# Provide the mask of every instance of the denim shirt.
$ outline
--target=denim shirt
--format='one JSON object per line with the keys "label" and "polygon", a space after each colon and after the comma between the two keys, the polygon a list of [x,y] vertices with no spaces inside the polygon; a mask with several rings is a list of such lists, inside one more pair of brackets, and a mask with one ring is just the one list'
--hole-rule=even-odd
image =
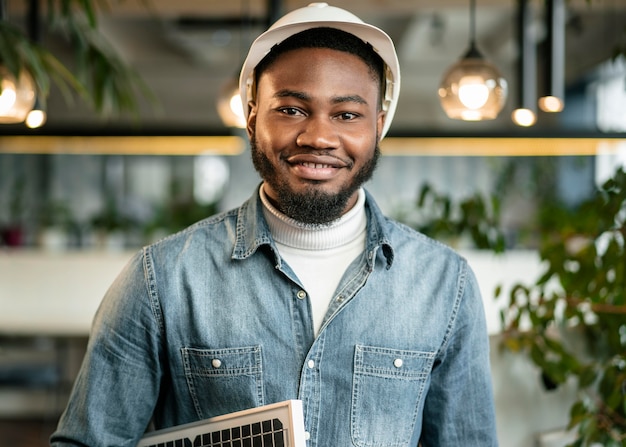
{"label": "denim shirt", "polygon": [[309,447],[386,447],[417,446],[419,439],[426,446],[488,447],[497,445],[486,326],[482,301],[474,275],[465,260],[445,246],[383,216],[371,196],[366,194],[367,233],[365,250],[347,269],[331,302],[318,336],[314,336],[310,302],[296,275],[280,256],[264,219],[258,193],[237,209],[209,218],[141,250],[130,261],[108,290],[95,318],[87,352],[69,402],[52,439],[52,445],[135,446],[147,427],[162,428],[293,398],[303,400]]}

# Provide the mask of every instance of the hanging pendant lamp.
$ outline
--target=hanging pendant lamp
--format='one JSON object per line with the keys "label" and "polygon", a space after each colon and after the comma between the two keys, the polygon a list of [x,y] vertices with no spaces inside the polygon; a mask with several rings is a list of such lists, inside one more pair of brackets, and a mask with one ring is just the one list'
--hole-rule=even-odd
{"label": "hanging pendant lamp", "polygon": [[[39,128],[45,124],[47,120],[47,114],[45,105],[46,101],[44,96],[40,94],[37,94],[32,109],[26,115],[24,122],[27,127],[33,129]],[[39,0],[30,0],[29,4],[27,26],[29,38],[36,44],[40,44],[41,38],[41,29],[40,18],[41,14],[40,9],[40,4]]]}
{"label": "hanging pendant lamp", "polygon": [[232,77],[225,82],[220,90],[218,97],[217,108],[218,113],[223,123],[226,127],[237,128],[245,128],[246,124],[241,97],[239,91],[238,77]]}
{"label": "hanging pendant lamp", "polygon": [[520,54],[518,64],[518,106],[512,113],[512,121],[517,125],[523,127],[528,127],[533,126],[536,122],[537,117],[536,104],[536,48],[535,37],[532,28],[532,12],[530,0],[518,0],[518,18],[517,23],[518,41]]}
{"label": "hanging pendant lamp", "polygon": [[[247,107],[247,104],[242,104],[239,88],[239,70],[233,77],[226,80],[218,93],[217,106],[218,115],[225,126],[231,128],[245,128],[247,124],[246,121],[243,106]],[[283,14],[283,0],[266,0],[266,7],[267,13],[263,25],[266,29],[276,22]],[[246,23],[248,25],[253,24],[249,18]],[[245,54],[243,47],[240,56]],[[242,64],[244,59],[240,57]],[[243,26],[241,32],[243,35]]]}
{"label": "hanging pendant lamp", "polygon": [[22,70],[17,78],[4,66],[0,65],[0,124],[11,124],[23,122],[35,103],[35,84],[28,71]]}
{"label": "hanging pendant lamp", "polygon": [[[35,88],[35,84],[32,77],[26,70],[22,69],[16,77],[5,65],[0,64],[0,124],[11,124],[23,122],[35,103],[36,92]],[[0,21],[6,21],[6,6],[4,0],[0,0]]]}
{"label": "hanging pendant lamp", "polygon": [[548,34],[547,39],[548,64],[545,70],[544,90],[543,94],[538,101],[539,108],[545,112],[552,113],[557,113],[562,111],[564,107],[565,91],[564,85],[565,71],[565,25],[566,19],[565,0],[546,0],[546,25]]}
{"label": "hanging pendant lamp", "polygon": [[45,108],[42,104],[42,102],[37,98],[33,107],[27,115],[25,119],[25,125],[32,129],[38,128],[42,126],[46,123],[47,119],[47,114]]}
{"label": "hanging pendant lamp", "polygon": [[442,79],[438,92],[442,107],[449,118],[470,121],[490,120],[495,119],[505,104],[508,90],[507,83],[505,79],[494,65],[485,60],[483,56],[477,48],[475,40],[475,0],[470,0],[470,37],[469,48],[462,58],[448,69]]}

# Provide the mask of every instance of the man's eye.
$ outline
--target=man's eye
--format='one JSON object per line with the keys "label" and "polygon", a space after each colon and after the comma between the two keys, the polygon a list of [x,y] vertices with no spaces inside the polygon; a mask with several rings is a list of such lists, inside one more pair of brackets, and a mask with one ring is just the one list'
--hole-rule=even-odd
{"label": "man's eye", "polygon": [[351,112],[343,112],[338,115],[338,118],[342,120],[352,120],[358,118],[359,115],[355,113]]}
{"label": "man's eye", "polygon": [[284,107],[279,109],[281,112],[287,115],[293,116],[297,115],[301,115],[302,113],[300,110],[294,107]]}

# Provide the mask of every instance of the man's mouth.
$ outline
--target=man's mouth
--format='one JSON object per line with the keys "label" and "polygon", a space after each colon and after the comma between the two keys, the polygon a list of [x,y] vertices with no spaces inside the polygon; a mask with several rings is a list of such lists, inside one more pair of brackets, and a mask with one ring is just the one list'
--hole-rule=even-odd
{"label": "man's mouth", "polygon": [[315,169],[332,168],[335,167],[328,164],[324,164],[307,162],[302,162],[301,165],[308,168]]}
{"label": "man's mouth", "polygon": [[289,157],[285,160],[290,166],[295,176],[305,181],[329,181],[337,177],[347,165],[344,161],[334,156],[313,154],[311,153],[306,153],[302,154],[295,154]]}
{"label": "man's mouth", "polygon": [[347,167],[347,163],[339,158],[334,156],[324,155],[320,155],[309,153],[304,153],[302,154],[296,154],[286,158],[287,162],[295,166],[300,166],[311,169],[330,169],[335,168],[335,169]]}

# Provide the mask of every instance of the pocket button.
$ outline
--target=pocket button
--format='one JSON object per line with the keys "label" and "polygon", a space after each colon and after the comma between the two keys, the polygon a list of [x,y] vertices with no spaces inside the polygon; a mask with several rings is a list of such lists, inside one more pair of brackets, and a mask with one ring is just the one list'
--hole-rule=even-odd
{"label": "pocket button", "polygon": [[396,368],[401,368],[403,365],[403,360],[400,358],[396,358],[393,363]]}
{"label": "pocket button", "polygon": [[222,365],[222,363],[220,359],[213,359],[211,363],[214,368],[220,368]]}

